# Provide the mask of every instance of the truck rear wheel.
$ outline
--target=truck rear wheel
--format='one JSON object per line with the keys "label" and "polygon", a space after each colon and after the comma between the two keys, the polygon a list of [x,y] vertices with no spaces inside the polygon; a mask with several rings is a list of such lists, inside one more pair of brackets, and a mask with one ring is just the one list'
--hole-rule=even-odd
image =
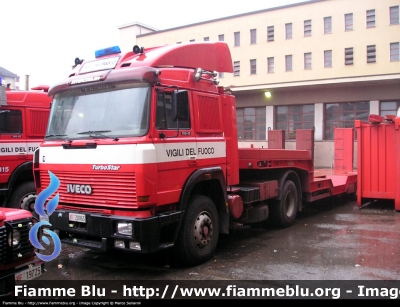
{"label": "truck rear wheel", "polygon": [[218,213],[212,200],[208,197],[201,195],[197,195],[190,200],[183,219],[181,227],[175,247],[175,251],[180,262],[186,265],[197,265],[207,261],[210,259],[215,251],[217,245],[219,234],[219,226]]}
{"label": "truck rear wheel", "polygon": [[273,204],[270,207],[270,221],[275,225],[282,228],[286,228],[294,224],[297,215],[298,207],[298,197],[297,190],[295,185],[292,180],[287,180],[284,184],[282,191],[282,195],[280,200],[275,200]]}
{"label": "truck rear wheel", "polygon": [[22,183],[13,189],[12,195],[11,196],[7,205],[7,207],[12,208],[26,209],[32,212],[34,211],[34,201],[30,207],[28,208],[24,208],[23,204],[28,198],[32,198],[32,196],[36,196],[37,194],[34,184],[35,183],[31,181],[27,181]]}

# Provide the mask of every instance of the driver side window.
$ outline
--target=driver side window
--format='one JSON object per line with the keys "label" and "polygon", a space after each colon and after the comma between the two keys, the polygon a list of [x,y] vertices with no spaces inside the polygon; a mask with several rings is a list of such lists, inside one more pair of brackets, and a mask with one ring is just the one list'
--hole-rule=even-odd
{"label": "driver side window", "polygon": [[[164,93],[157,93],[157,99],[156,122],[156,129],[159,130],[177,129],[177,121],[173,121],[172,102],[170,93]],[[179,121],[179,129],[190,129],[190,121]]]}
{"label": "driver side window", "polygon": [[9,110],[0,113],[0,133],[9,134],[21,134],[22,132],[22,114],[20,110],[14,110],[8,111]]}

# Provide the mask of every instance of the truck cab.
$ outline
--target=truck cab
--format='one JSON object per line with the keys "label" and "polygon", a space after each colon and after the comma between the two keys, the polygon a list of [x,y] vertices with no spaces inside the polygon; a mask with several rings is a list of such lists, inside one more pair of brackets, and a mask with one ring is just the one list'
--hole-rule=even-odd
{"label": "truck cab", "polygon": [[21,208],[29,210],[33,212],[33,205],[36,192],[33,179],[32,168],[33,153],[38,147],[44,136],[50,109],[51,98],[47,94],[49,86],[39,86],[34,88],[30,91],[5,91],[4,87],[0,86],[0,207]]}

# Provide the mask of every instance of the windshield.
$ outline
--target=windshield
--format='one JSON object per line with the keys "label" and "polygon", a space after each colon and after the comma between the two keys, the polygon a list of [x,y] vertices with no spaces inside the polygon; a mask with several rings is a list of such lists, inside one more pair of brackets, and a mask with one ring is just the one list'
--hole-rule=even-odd
{"label": "windshield", "polygon": [[116,86],[111,89],[96,91],[85,91],[79,90],[56,94],[53,100],[49,121],[46,134],[46,138],[57,139],[75,139],[92,137],[99,138],[133,136],[141,136],[147,134],[149,123],[149,112],[150,86],[147,84],[135,84],[135,87],[124,85]]}

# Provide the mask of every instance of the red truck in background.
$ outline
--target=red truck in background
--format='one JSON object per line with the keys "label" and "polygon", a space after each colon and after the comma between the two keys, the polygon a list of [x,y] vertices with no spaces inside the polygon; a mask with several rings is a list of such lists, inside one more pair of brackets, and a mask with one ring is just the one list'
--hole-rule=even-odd
{"label": "red truck in background", "polygon": [[44,261],[38,259],[35,253],[35,249],[29,239],[29,232],[36,221],[30,212],[26,210],[10,208],[0,208],[0,296],[8,296],[13,295],[15,285],[19,283],[39,277],[43,273],[44,265]]}
{"label": "red truck in background", "polygon": [[[295,221],[297,214],[305,204],[337,195],[354,195],[356,191],[357,174],[343,166],[335,173],[315,171],[312,152],[308,149],[238,148],[235,98],[229,89],[218,85],[217,72],[233,73],[230,50],[225,42],[181,43],[180,44],[149,48],[134,46],[133,51],[122,54],[117,46],[96,51],[94,61],[75,60],[76,67],[68,78],[50,88],[49,94],[53,99],[46,135],[34,157],[34,178],[38,194],[50,185],[50,172],[60,180],[58,207],[48,218],[53,230],[58,230],[61,242],[82,247],[101,250],[120,249],[140,253],[150,253],[172,247],[182,264],[197,265],[210,259],[215,251],[220,234],[227,234],[237,224],[249,224],[269,221],[280,227],[290,227]],[[341,142],[353,145],[353,131],[350,138]]]}
{"label": "red truck in background", "polygon": [[32,161],[34,152],[43,139],[47,124],[48,117],[50,109],[51,98],[47,95],[48,86],[39,86],[29,91],[6,91],[4,87],[0,86],[0,207],[21,208],[32,211],[36,193],[33,178]]}

